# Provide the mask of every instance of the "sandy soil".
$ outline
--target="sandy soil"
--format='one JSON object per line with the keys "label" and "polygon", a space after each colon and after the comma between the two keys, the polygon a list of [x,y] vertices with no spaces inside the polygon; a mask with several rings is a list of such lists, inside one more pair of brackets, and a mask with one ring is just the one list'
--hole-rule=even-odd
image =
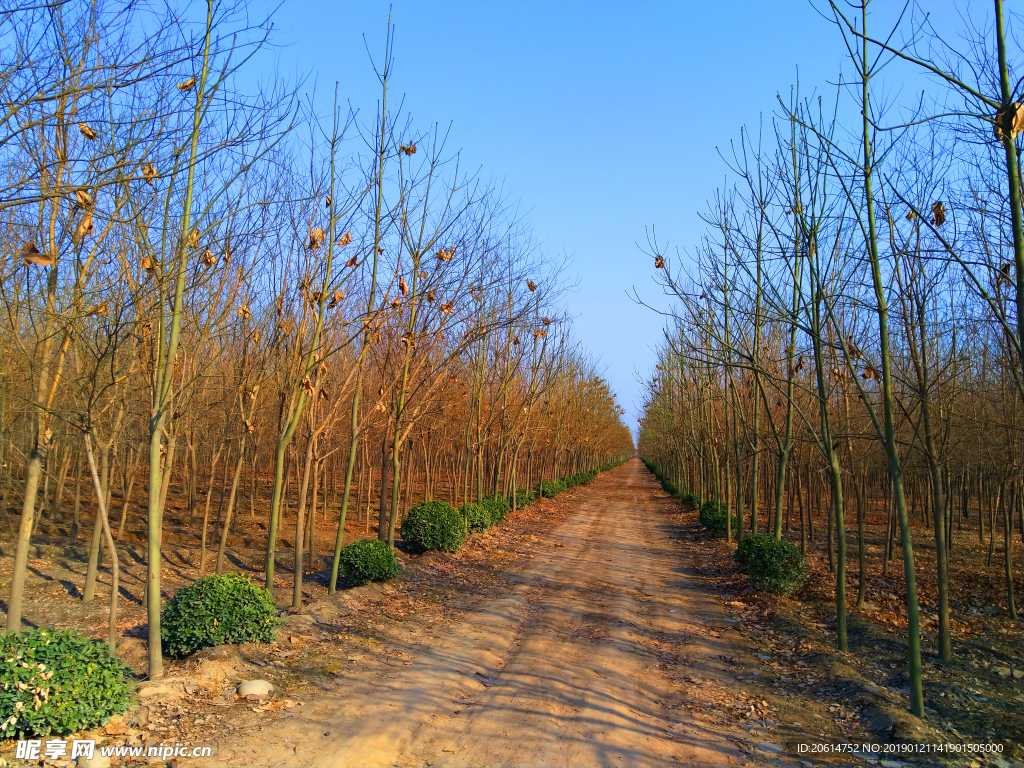
{"label": "sandy soil", "polygon": [[[361,666],[296,710],[236,718],[230,737],[220,741],[215,760],[219,765],[370,766],[624,766],[799,765],[791,744],[817,738],[778,726],[770,718],[773,707],[736,675],[750,668],[753,652],[706,585],[661,508],[667,501],[654,479],[636,459],[581,490],[575,513],[539,540],[533,556],[512,567],[500,591],[493,590],[452,623],[406,622],[386,664]],[[761,713],[763,729],[741,728],[716,712],[739,702]]]}

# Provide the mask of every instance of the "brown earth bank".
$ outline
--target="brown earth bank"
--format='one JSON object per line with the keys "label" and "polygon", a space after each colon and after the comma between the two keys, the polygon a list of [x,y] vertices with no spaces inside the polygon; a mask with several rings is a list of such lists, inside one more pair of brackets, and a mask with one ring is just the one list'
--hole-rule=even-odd
{"label": "brown earth bank", "polygon": [[[1014,765],[1020,738],[1006,738],[1020,712],[1021,681],[987,669],[968,672],[930,664],[926,671],[928,710],[923,721],[906,714],[899,633],[854,615],[848,655],[833,651],[826,603],[810,588],[791,600],[752,592],[735,572],[725,542],[711,541],[636,459],[552,500],[537,502],[469,541],[461,553],[402,556],[405,573],[392,582],[341,591],[331,599],[314,579],[309,604],[282,626],[276,643],[211,649],[168,664],[164,680],[140,683],[138,707],[90,736],[106,744],[211,746],[213,758],[171,758],[174,765],[476,766],[631,765]],[[66,608],[66,616],[36,609],[53,626],[76,626],[88,615],[100,629],[106,620],[102,599],[84,607],[62,584],[49,603]],[[907,753],[926,744],[1003,743],[999,756]],[[270,682],[274,693],[241,698],[234,685],[256,678]],[[32,565],[43,585],[58,560],[44,553]],[[883,744],[885,752],[854,754],[844,750],[861,743]],[[144,654],[144,641],[136,638],[125,652]],[[1009,688],[994,696],[989,677]],[[14,745],[5,743],[1,754],[10,761]]]}

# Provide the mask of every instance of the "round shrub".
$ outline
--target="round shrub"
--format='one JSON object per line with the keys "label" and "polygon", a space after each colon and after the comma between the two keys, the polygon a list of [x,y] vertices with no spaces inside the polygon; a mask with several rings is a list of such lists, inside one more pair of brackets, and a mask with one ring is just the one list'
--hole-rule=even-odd
{"label": "round shrub", "polygon": [[554,480],[543,480],[538,485],[538,496],[543,497],[553,498],[566,489],[565,484],[560,481]]}
{"label": "round shrub", "polygon": [[699,509],[702,503],[700,497],[696,494],[692,493],[688,493],[681,496],[681,503],[684,509],[691,511]]}
{"label": "round shrub", "polygon": [[740,569],[748,573],[753,586],[757,589],[778,594],[788,595],[803,586],[808,573],[807,562],[797,547],[785,540],[775,539],[771,534],[759,533],[747,537],[739,544],[734,555]]}
{"label": "round shrub", "polygon": [[758,533],[747,536],[738,544],[733,556],[740,571],[746,572],[752,560],[757,552],[770,545],[764,540],[775,538],[767,533]]}
{"label": "round shrub", "polygon": [[466,526],[462,514],[442,500],[420,502],[413,506],[402,522],[401,531],[402,539],[408,544],[421,550],[437,550],[452,553],[460,550],[466,534]]}
{"label": "round shrub", "polygon": [[526,488],[518,488],[515,493],[516,507],[518,509],[522,509],[535,501],[536,497],[533,492]]}
{"label": "round shrub", "polygon": [[491,516],[491,525],[501,520],[511,509],[509,502],[504,496],[495,495],[482,498],[480,503],[484,508],[488,510]]}
{"label": "round shrub", "polygon": [[494,516],[491,510],[486,507],[481,503],[470,503],[463,506],[460,511],[467,522],[469,531],[476,532],[485,530],[491,526],[494,521]]}
{"label": "round shrub", "polygon": [[[711,537],[722,538],[726,536],[728,522],[727,518],[728,508],[724,502],[709,500],[702,505],[699,515],[699,520]],[[732,515],[732,532],[739,530],[740,522],[738,515]]]}
{"label": "round shrub", "polygon": [[402,570],[394,551],[386,542],[371,537],[352,542],[344,547],[340,554],[340,567],[343,574],[350,582],[360,585],[375,581],[386,581],[398,575]]}
{"label": "round shrub", "polygon": [[588,485],[595,478],[595,473],[591,472],[583,472],[564,478],[564,484],[569,488],[581,485]]}
{"label": "round shrub", "polygon": [[269,592],[259,587],[240,574],[228,574],[203,577],[178,591],[165,607],[161,615],[161,634],[166,652],[180,657],[202,648],[226,644],[239,644],[249,642],[272,642],[276,641],[277,608]]}
{"label": "round shrub", "polygon": [[23,632],[0,635],[0,739],[10,739],[71,733],[102,725],[113,715],[125,712],[130,702],[129,667],[111,654],[108,644],[90,640],[71,630],[32,629]]}

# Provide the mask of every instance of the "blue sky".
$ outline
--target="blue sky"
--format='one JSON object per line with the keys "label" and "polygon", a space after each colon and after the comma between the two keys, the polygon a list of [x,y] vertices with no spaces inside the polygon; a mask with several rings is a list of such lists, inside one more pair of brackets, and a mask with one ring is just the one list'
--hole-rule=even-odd
{"label": "blue sky", "polygon": [[368,53],[381,56],[390,6],[395,30],[395,66],[391,93],[404,96],[405,109],[422,129],[432,123],[451,124],[450,146],[461,149],[463,167],[475,169],[520,201],[535,234],[550,255],[570,255],[578,288],[566,299],[577,337],[594,356],[627,411],[626,421],[633,429],[642,402],[638,375],[646,377],[654,363],[653,349],[661,337],[662,317],[627,296],[633,287],[646,302],[664,308],[670,303],[653,281],[653,263],[636,245],[646,243],[645,228],[655,226],[660,242],[689,249],[705,230],[698,216],[727,172],[716,151],[777,110],[776,94],[787,95],[798,74],[805,94],[836,80],[845,53],[838,32],[805,0],[654,1],[538,0],[456,2],[399,0],[393,3],[287,0],[275,14],[277,48],[260,67],[272,66],[285,79],[308,75],[307,90],[328,104],[336,80],[342,97],[356,108],[372,113],[379,94]]}

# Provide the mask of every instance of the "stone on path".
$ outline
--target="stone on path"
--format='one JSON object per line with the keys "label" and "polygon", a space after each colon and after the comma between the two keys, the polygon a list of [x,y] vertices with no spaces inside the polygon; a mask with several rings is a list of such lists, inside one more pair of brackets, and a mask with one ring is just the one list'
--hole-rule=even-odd
{"label": "stone on path", "polygon": [[270,682],[263,680],[252,680],[241,683],[237,689],[238,695],[243,697],[252,695],[259,696],[268,696],[273,690],[273,686]]}

